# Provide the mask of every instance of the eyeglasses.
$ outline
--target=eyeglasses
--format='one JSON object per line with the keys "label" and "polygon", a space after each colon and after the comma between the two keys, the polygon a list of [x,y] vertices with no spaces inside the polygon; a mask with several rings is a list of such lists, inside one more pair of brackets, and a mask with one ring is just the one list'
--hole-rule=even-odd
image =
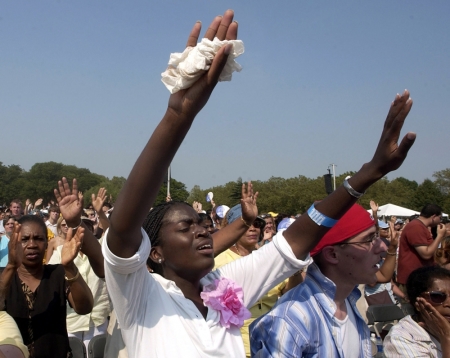
{"label": "eyeglasses", "polygon": [[370,236],[367,240],[358,242],[346,242],[336,244],[338,245],[360,245],[369,244],[369,247],[372,247],[374,242],[378,237],[379,236],[375,233],[374,233],[370,235]]}
{"label": "eyeglasses", "polygon": [[61,224],[61,227],[68,227],[68,225],[66,224]]}
{"label": "eyeglasses", "polygon": [[263,219],[269,218],[271,218],[273,217],[269,214],[263,214],[259,216]]}
{"label": "eyeglasses", "polygon": [[430,291],[422,293],[429,296],[431,303],[442,305],[446,300],[448,296],[448,294],[440,291]]}
{"label": "eyeglasses", "polygon": [[253,227],[259,229],[257,228],[261,228],[265,226],[265,222],[262,220],[255,220],[252,224]]}

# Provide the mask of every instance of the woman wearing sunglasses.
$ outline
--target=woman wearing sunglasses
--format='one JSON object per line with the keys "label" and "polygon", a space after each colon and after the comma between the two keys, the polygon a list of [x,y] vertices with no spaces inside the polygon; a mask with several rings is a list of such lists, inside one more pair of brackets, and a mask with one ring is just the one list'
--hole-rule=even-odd
{"label": "woman wearing sunglasses", "polygon": [[[215,270],[229,263],[249,255],[256,250],[257,243],[261,241],[264,235],[264,230],[266,223],[262,217],[257,216],[253,223],[244,223],[248,228],[235,244],[215,258]],[[287,280],[269,290],[269,292],[258,300],[256,304],[249,308],[251,315],[249,319],[245,320],[243,326],[240,328],[244,344],[245,352],[247,357],[251,357],[249,338],[249,326],[254,320],[270,311],[275,304],[282,293],[286,286]],[[241,204],[238,204],[228,211],[224,221],[224,227],[232,223],[237,220],[242,220],[242,213]]]}
{"label": "woman wearing sunglasses", "polygon": [[408,278],[406,285],[407,293],[409,299],[415,310],[415,314],[406,316],[402,319],[391,329],[384,342],[384,352],[386,357],[450,357],[450,271],[438,266],[426,266],[418,269],[412,272]]}

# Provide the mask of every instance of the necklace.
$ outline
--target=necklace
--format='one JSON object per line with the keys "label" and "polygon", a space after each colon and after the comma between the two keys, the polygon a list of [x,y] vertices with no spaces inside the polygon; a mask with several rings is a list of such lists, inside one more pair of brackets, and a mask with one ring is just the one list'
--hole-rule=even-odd
{"label": "necklace", "polygon": [[242,256],[236,244],[233,245],[233,246],[236,251],[237,254],[242,257],[243,255]]}

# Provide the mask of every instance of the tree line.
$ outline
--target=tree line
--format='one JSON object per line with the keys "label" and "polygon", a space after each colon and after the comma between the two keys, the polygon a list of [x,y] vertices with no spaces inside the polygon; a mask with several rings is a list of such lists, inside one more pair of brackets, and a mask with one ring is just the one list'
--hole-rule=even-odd
{"label": "tree line", "polygon": [[[102,175],[93,173],[88,169],[54,162],[36,163],[27,172],[18,165],[5,166],[0,161],[0,203],[8,205],[14,199],[18,198],[24,201],[29,198],[33,202],[39,198],[43,198],[44,205],[54,199],[53,190],[58,182],[63,176],[71,180],[77,177],[79,189],[83,192],[86,205],[90,200],[91,194],[96,193],[100,187],[105,187],[111,197],[109,201],[114,202],[126,179],[122,177],[114,177],[110,179]],[[374,200],[380,205],[391,203],[419,211],[427,203],[434,203],[440,205],[446,213],[450,213],[450,168],[433,173],[433,180],[425,179],[421,184],[402,177],[390,181],[386,177],[375,183],[359,201],[362,206],[369,209],[369,201]],[[327,196],[323,177],[311,178],[301,175],[293,178],[287,178],[273,177],[265,181],[253,181],[254,190],[259,192],[258,207],[260,212],[274,211],[279,213],[294,214],[305,212],[314,201],[321,200]],[[171,178],[170,183],[170,193],[173,200],[187,201],[192,204],[194,200],[202,203],[204,210],[211,208],[211,204],[206,202],[206,196],[208,192],[213,192],[216,205],[224,204],[231,207],[240,202],[242,182],[240,178],[223,185],[202,189],[196,184],[189,193],[184,183]],[[161,204],[166,200],[167,190],[167,181],[160,188],[155,205]],[[336,186],[340,185],[347,176],[355,173],[349,172],[336,176]]]}
{"label": "tree line", "polygon": [[[433,180],[425,179],[420,185],[415,181],[400,177],[390,181],[386,177],[375,183],[358,202],[368,210],[370,199],[381,205],[390,203],[418,211],[427,203],[434,203],[442,207],[445,212],[450,214],[450,168],[433,173]],[[254,190],[259,192],[258,207],[260,213],[272,211],[292,215],[305,212],[314,201],[323,200],[327,195],[323,176],[313,179],[301,175],[297,177],[287,179],[278,177],[272,177],[266,181],[252,181]],[[242,181],[240,177],[238,180],[206,189],[202,189],[198,186],[194,186],[187,200],[189,202],[197,201],[203,204],[203,209],[208,209],[212,206],[206,202],[207,192],[213,192],[215,205],[225,204],[231,207],[239,203]],[[351,172],[347,172],[336,177],[336,186],[341,185],[346,176],[355,174]]]}

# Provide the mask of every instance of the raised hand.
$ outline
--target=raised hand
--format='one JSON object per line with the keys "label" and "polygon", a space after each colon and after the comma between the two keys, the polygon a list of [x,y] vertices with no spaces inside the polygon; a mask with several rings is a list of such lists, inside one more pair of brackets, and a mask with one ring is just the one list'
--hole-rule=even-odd
{"label": "raised hand", "polygon": [[35,209],[42,204],[43,200],[44,199],[40,198],[35,202],[34,207]]}
{"label": "raised hand", "polygon": [[73,229],[70,227],[66,235],[66,239],[63,245],[61,253],[61,263],[63,266],[67,266],[71,264],[78,254],[81,249],[83,241],[85,228],[79,227],[73,235]]}
{"label": "raised hand", "polygon": [[22,263],[23,255],[23,249],[21,241],[20,231],[22,226],[16,222],[14,224],[13,232],[11,233],[10,240],[8,244],[8,264],[13,266],[16,269],[20,267]]}
{"label": "raised hand", "polygon": [[376,213],[378,212],[378,208],[379,208],[378,204],[376,203],[372,200],[370,200],[370,207],[372,211],[372,212]]}
{"label": "raised hand", "polygon": [[[64,176],[61,181],[58,181],[58,189],[54,189],[54,193],[56,198],[62,215],[66,221],[69,226],[74,227],[80,223],[81,219],[81,215],[83,208],[83,203],[79,196],[77,184],[77,180],[73,179],[72,191],[66,179]],[[71,224],[69,225],[69,221]]]}
{"label": "raised hand", "polygon": [[374,155],[370,163],[375,171],[373,174],[379,178],[390,172],[399,168],[405,159],[409,150],[415,141],[416,133],[408,132],[403,138],[399,145],[398,142],[401,129],[406,118],[412,106],[413,102],[409,95],[409,91],[405,90],[402,95],[397,94],[391,106],[384,124],[383,131],[378,145]]}
{"label": "raised hand", "polygon": [[258,214],[258,210],[256,202],[259,192],[253,193],[253,187],[251,181],[249,181],[246,188],[245,182],[242,184],[241,201],[242,217],[245,223],[249,224],[253,223],[256,218]]}
{"label": "raised hand", "polygon": [[394,223],[396,222],[389,221],[388,226],[389,224],[390,230],[390,244],[394,246],[398,247],[398,244],[400,236],[400,232],[396,230],[395,231],[395,227]]}
{"label": "raised hand", "polygon": [[[168,108],[178,115],[190,117],[194,117],[203,107],[207,102],[211,94],[226,63],[229,54],[232,49],[232,45],[226,45],[218,51],[212,63],[210,68],[194,85],[187,89],[178,91],[170,96]],[[212,40],[216,37],[220,40],[234,40],[237,38],[238,22],[233,22],[234,12],[231,10],[227,10],[223,16],[218,16],[213,20],[205,34],[205,38]],[[192,29],[187,42],[187,47],[196,47],[201,29],[201,23],[197,22]]]}
{"label": "raised hand", "polygon": [[202,211],[202,204],[200,202],[194,201],[193,204],[194,211],[195,209],[197,213],[201,213]]}
{"label": "raised hand", "polygon": [[92,204],[94,208],[94,209],[98,214],[101,210],[102,211],[103,204],[105,203],[107,197],[106,194],[107,190],[104,188],[100,188],[96,197],[95,194],[92,194],[91,198],[92,200]]}

